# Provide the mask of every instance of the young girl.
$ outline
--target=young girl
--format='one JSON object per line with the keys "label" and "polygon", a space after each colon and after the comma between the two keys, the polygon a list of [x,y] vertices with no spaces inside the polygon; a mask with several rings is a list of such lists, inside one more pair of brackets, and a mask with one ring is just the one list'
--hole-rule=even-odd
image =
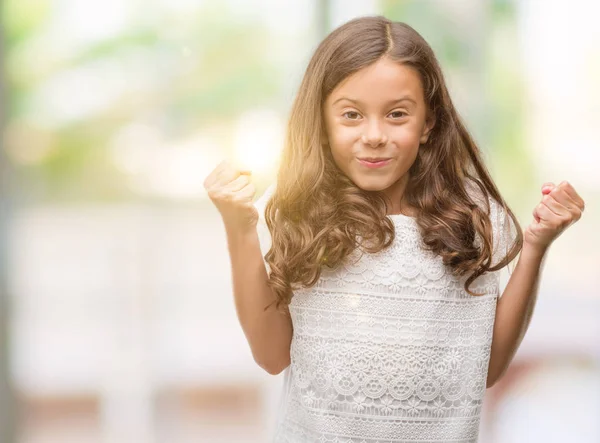
{"label": "young girl", "polygon": [[[580,218],[585,203],[568,182],[544,184],[542,201],[533,211],[534,221],[523,231],[511,210],[506,205],[483,162],[481,154],[460,119],[449,96],[440,67],[429,45],[409,26],[379,17],[357,18],[334,30],[318,47],[309,64],[292,109],[277,182],[253,205],[254,190],[249,171],[237,170],[224,161],[206,178],[205,187],[224,219],[230,253],[237,314],[257,364],[273,375],[285,370],[283,393],[274,442],[380,443],[385,442],[476,442],[484,391],[501,377],[522,339],[533,311],[542,263],[550,243],[569,225]],[[500,298],[498,272],[520,253],[519,260]]]}

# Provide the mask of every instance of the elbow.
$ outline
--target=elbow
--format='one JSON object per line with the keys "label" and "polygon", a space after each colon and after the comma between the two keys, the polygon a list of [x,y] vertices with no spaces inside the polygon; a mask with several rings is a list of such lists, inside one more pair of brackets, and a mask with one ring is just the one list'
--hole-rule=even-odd
{"label": "elbow", "polygon": [[486,389],[488,389],[492,387],[497,384],[497,383],[502,377],[505,371],[503,371],[499,373],[493,372],[489,372],[487,378],[486,385]]}
{"label": "elbow", "polygon": [[289,355],[287,359],[275,361],[265,361],[259,360],[255,358],[255,362],[264,370],[271,375],[278,375],[290,365],[290,360]]}
{"label": "elbow", "polygon": [[492,387],[496,384],[500,377],[496,374],[491,372],[489,372],[487,377],[486,384],[486,389],[488,389]]}
{"label": "elbow", "polygon": [[280,366],[268,367],[263,367],[263,368],[268,374],[273,375],[277,375],[281,373],[287,366],[288,365],[284,366]]}

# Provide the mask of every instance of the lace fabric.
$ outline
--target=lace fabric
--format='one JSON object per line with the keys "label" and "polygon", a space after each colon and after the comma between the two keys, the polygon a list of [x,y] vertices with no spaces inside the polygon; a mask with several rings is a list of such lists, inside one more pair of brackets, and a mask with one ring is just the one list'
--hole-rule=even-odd
{"label": "lace fabric", "polygon": [[[483,274],[470,287],[485,294],[475,298],[464,291],[464,278],[453,277],[438,257],[423,249],[416,219],[402,215],[390,215],[396,229],[396,237],[391,247],[374,254],[356,250],[343,265],[335,269],[325,268],[316,286],[295,291],[289,309],[294,328],[291,346],[291,364],[285,371],[281,405],[273,441],[277,443],[322,442],[335,443],[450,442],[477,442],[481,407],[484,396],[499,283],[498,272]],[[500,205],[491,200],[490,213],[494,231],[495,263],[501,258],[514,238],[514,234]],[[256,203],[259,214],[258,231],[263,257],[270,248],[270,236],[264,220],[264,205],[274,190],[273,184]]]}

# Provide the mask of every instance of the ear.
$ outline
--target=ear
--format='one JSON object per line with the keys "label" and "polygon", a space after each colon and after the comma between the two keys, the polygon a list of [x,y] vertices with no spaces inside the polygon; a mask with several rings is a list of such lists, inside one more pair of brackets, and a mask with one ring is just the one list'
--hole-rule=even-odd
{"label": "ear", "polygon": [[421,137],[420,138],[420,143],[423,144],[427,143],[428,139],[429,139],[430,133],[434,127],[436,122],[435,118],[436,117],[430,114],[429,114],[426,120]]}

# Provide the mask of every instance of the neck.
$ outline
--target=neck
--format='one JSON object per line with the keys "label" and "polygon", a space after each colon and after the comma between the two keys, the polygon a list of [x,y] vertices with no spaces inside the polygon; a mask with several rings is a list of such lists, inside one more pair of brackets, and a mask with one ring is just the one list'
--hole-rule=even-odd
{"label": "neck", "polygon": [[390,200],[391,205],[388,214],[402,214],[411,216],[415,216],[415,209],[407,206],[405,199],[405,190],[407,186],[409,177],[408,172],[396,182],[384,191],[385,196]]}

